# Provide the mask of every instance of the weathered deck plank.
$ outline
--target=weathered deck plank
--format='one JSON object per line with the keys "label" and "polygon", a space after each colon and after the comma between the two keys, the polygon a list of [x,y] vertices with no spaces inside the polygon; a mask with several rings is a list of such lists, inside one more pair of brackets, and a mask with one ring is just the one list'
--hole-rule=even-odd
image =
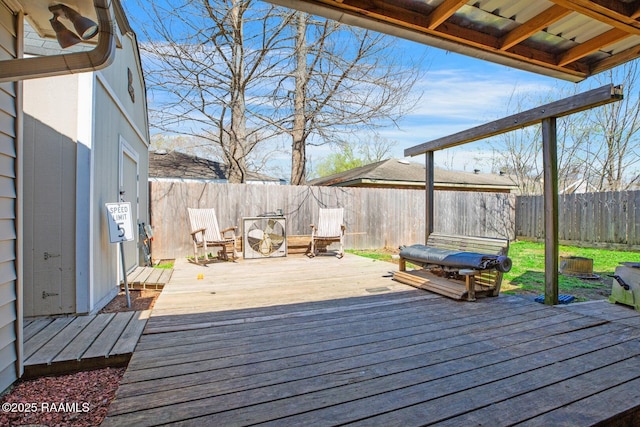
{"label": "weathered deck plank", "polygon": [[113,313],[53,319],[33,319],[27,327],[29,331],[29,339],[25,340],[25,349],[29,356],[25,361],[25,377],[57,374],[84,369],[109,366],[123,366],[129,359],[147,321],[148,311],[137,312]]}
{"label": "weathered deck plank", "polygon": [[[215,280],[187,280],[198,270],[176,271],[178,281],[165,287],[121,383],[104,425],[246,425],[260,423],[275,425],[335,425],[348,422],[370,425],[507,425],[524,422],[533,425],[587,425],[640,411],[640,397],[635,388],[640,380],[640,326],[635,323],[638,313],[606,302],[555,308],[507,295],[471,303],[455,301],[440,296],[419,298],[430,294],[391,282],[383,265],[362,264],[359,259],[350,264],[348,255],[342,260],[316,258],[306,269],[304,261],[255,264],[259,271],[241,263],[214,264]],[[631,399],[618,407],[613,404],[616,391]],[[389,293],[371,295],[365,288],[389,287]],[[332,277],[327,277],[326,270],[341,266]],[[597,395],[609,405],[593,402]],[[300,295],[318,291],[304,300]],[[238,275],[238,265],[247,272]],[[188,299],[198,302],[189,308]],[[235,297],[242,300],[228,306]],[[215,297],[203,300],[206,293]]]}
{"label": "weathered deck plank", "polygon": [[81,332],[96,316],[80,316],[82,317],[69,318],[72,320],[63,329],[51,337],[51,339],[24,362],[29,365],[48,364]]}
{"label": "weathered deck plank", "polygon": [[51,318],[43,318],[41,319],[30,319],[28,323],[29,324],[25,323],[23,330],[23,336],[24,342],[32,338],[32,337],[43,329],[48,325],[55,319]]}
{"label": "weathered deck plank", "polygon": [[124,329],[110,351],[109,356],[133,353],[139,339],[146,325],[151,310],[136,311],[133,316]]}
{"label": "weathered deck plank", "polygon": [[28,359],[42,347],[48,343],[53,337],[67,326],[74,319],[70,317],[64,318],[56,318],[46,327],[42,329],[28,340],[25,341],[24,346],[24,353],[25,363],[28,363]]}
{"label": "weathered deck plank", "polygon": [[[628,426],[636,425],[640,419],[640,409],[636,406],[640,400],[640,379],[635,379],[615,386],[578,401],[566,405],[551,412],[546,413],[527,420],[519,425],[526,427],[564,426],[569,427],[598,423],[605,425],[608,422]],[[615,408],[620,413],[625,414],[621,419],[611,420],[611,408]]]}
{"label": "weathered deck plank", "polygon": [[156,289],[154,290],[162,289],[166,283],[170,280],[173,270],[171,269],[156,268],[144,266],[137,266],[132,272],[127,275],[127,283],[131,288],[140,289]]}
{"label": "weathered deck plank", "polygon": [[[295,368],[280,369],[243,377],[241,373],[228,369],[222,374],[233,375],[233,380],[223,380],[214,387],[212,378],[199,378],[200,384],[194,386],[181,388],[181,402],[187,402],[196,396],[200,399],[212,395],[212,389],[219,393],[234,393],[222,407],[228,408],[248,405],[247,396],[240,398],[238,392],[260,388],[259,394],[251,393],[252,404],[261,403],[297,394],[304,394],[316,390],[324,390],[339,386],[404,372],[413,377],[411,370],[416,367],[415,357],[422,357],[424,361],[422,367],[440,363],[447,363],[452,366],[452,359],[473,369],[505,359],[506,354],[498,349],[512,346],[515,352],[517,343],[525,354],[533,350],[527,350],[525,334],[519,334],[520,340],[513,338],[497,339],[492,343],[487,343],[487,338],[491,334],[481,334],[475,341],[466,336],[446,340],[380,349],[374,352],[349,356],[349,352],[345,352],[335,360],[325,353],[325,360],[312,365],[305,365]],[[549,336],[560,331],[581,331],[560,339],[551,345],[555,346],[589,335],[588,323],[580,319],[576,322],[563,317],[550,328],[551,332],[545,332],[539,326],[545,322],[535,322],[528,327],[539,336]],[[124,383],[118,395],[134,395],[138,393],[147,393],[147,406],[135,408],[142,410],[170,401],[176,404],[175,392],[164,388],[159,388],[157,393],[150,394],[149,389],[141,390]],[[528,326],[523,323],[512,329],[514,334]],[[465,357],[470,359],[466,362],[459,362]],[[321,381],[311,381],[315,378],[321,378]],[[179,387],[178,382],[172,387]]]}
{"label": "weathered deck plank", "polygon": [[117,313],[92,344],[86,351],[83,358],[105,357],[109,357],[111,350],[118,340],[124,329],[135,314],[135,312],[121,312]]}
{"label": "weathered deck plank", "polygon": [[53,359],[53,362],[60,362],[76,360],[81,360],[85,352],[92,344],[96,338],[111,320],[115,315],[115,313],[108,313],[95,316],[92,322],[85,328],[72,340],[68,343],[67,347],[60,352],[57,357]]}
{"label": "weathered deck plank", "polygon": [[[364,346],[384,341],[390,347],[395,340],[401,341],[405,338],[412,342],[418,339],[425,341],[467,334],[480,333],[507,324],[501,313],[497,313],[477,316],[477,323],[471,324],[465,319],[446,318],[445,312],[440,311],[431,316],[423,316],[423,324],[419,317],[411,316],[407,318],[398,313],[398,322],[389,322],[369,320],[358,323],[352,322],[338,326],[334,325],[310,331],[291,330],[279,333],[272,333],[265,331],[264,337],[252,337],[248,339],[237,338],[234,342],[214,340],[196,343],[186,346],[173,347],[139,352],[134,356],[145,358],[145,373],[155,367],[167,367],[172,376],[183,369],[192,370],[192,362],[203,362],[203,369],[213,369],[217,361],[228,357],[235,356],[236,363],[249,364],[256,360],[278,359],[286,355],[290,357],[297,353],[306,354],[310,351],[317,353],[327,349],[347,347]],[[514,311],[508,323],[532,322],[538,316],[537,312],[527,313],[525,308],[524,313]],[[259,353],[246,354],[246,346],[253,346],[261,344]]]}

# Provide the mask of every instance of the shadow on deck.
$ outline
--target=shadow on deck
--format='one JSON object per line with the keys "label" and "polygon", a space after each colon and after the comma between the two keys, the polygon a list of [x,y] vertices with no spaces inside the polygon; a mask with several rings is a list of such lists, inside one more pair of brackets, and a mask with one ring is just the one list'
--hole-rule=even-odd
{"label": "shadow on deck", "polygon": [[[393,282],[388,276],[389,265],[347,255],[343,260],[314,258],[254,263],[249,261],[216,265],[215,269],[177,270],[176,282],[165,287],[137,347],[103,425],[150,425],[166,423],[245,425],[260,423],[276,425],[334,425],[343,424],[382,425],[580,425],[632,423],[640,417],[640,314],[627,307],[600,302],[551,307],[512,296],[482,299],[476,302],[455,301]],[[210,281],[194,279],[203,270]]]}

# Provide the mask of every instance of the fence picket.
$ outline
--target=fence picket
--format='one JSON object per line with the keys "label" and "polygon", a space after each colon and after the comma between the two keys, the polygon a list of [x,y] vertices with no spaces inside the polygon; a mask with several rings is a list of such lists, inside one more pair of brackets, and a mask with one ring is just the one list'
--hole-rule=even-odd
{"label": "fence picket", "polygon": [[[403,244],[424,243],[425,191],[401,189],[357,188],[267,185],[227,184],[168,182],[150,182],[151,224],[154,228],[153,255],[154,259],[170,259],[192,255],[193,249],[190,238],[187,214],[187,207],[215,207],[220,227],[242,226],[242,218],[282,210],[287,219],[287,234],[292,235],[310,235],[310,225],[316,221],[320,207],[344,207],[347,232],[345,242],[346,248],[367,249],[387,247],[393,248]],[[473,235],[491,237],[515,238],[515,194],[436,191],[435,200],[434,225],[435,231],[451,234]],[[243,235],[240,227],[237,235]]]}
{"label": "fence picket", "polygon": [[[640,191],[589,193],[559,196],[559,239],[568,241],[583,245],[588,244],[596,246],[619,245],[637,248],[640,244]],[[543,196],[519,196],[517,198],[515,219],[516,223],[515,229],[518,237],[527,238],[538,240],[544,238]]]}

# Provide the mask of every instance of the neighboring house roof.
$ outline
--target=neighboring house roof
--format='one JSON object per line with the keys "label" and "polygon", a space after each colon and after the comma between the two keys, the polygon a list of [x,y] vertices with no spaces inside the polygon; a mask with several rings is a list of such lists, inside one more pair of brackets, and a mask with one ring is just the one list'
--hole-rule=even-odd
{"label": "neighboring house roof", "polygon": [[[397,159],[389,159],[356,168],[340,173],[310,181],[308,185],[331,186],[413,188],[425,188],[425,168],[423,164],[409,162]],[[516,185],[508,177],[494,174],[453,171],[436,168],[434,170],[435,189],[495,191],[508,192],[516,189]]]}
{"label": "neighboring house roof", "polygon": [[[149,176],[150,180],[165,179],[192,180],[227,182],[227,169],[225,165],[215,161],[176,151],[158,150],[150,153],[149,160]],[[254,172],[248,172],[247,181],[256,182],[272,182],[280,185],[281,180]]]}
{"label": "neighboring house roof", "polygon": [[584,179],[577,179],[570,183],[563,188],[559,190],[558,194],[580,194],[590,192],[594,192],[598,191],[597,188],[589,183]]}

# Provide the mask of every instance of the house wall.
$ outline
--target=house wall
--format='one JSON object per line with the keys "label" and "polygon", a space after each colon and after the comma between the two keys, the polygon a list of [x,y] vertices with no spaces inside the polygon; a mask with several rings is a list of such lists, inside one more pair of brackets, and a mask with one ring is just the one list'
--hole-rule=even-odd
{"label": "house wall", "polygon": [[[93,311],[107,302],[115,295],[122,271],[119,262],[118,245],[110,243],[105,208],[105,203],[118,202],[119,198],[123,141],[127,148],[134,151],[137,156],[138,166],[137,200],[128,191],[124,198],[137,210],[137,218],[134,218],[135,240],[126,244],[134,248],[134,252],[124,251],[139,257],[137,227],[137,221],[148,223],[148,134],[145,93],[134,39],[125,34],[121,39],[122,48],[117,51],[114,63],[96,74],[94,113],[94,142],[92,152],[93,176],[93,201],[94,211],[90,214],[94,232],[94,242],[90,249],[93,255],[94,297],[95,304]],[[129,70],[131,70],[131,85],[134,91],[134,99],[129,94]]]}
{"label": "house wall", "polygon": [[78,99],[81,90],[77,74],[24,81],[24,166],[25,170],[24,189],[24,245],[23,258],[25,267],[24,284],[24,316],[67,314],[76,312],[76,232],[76,157],[78,134]]}
{"label": "house wall", "polygon": [[[21,327],[19,304],[19,271],[17,257],[18,237],[19,233],[17,221],[18,215],[18,160],[18,139],[20,83],[0,83],[0,393],[18,378],[21,369],[19,359],[20,340],[18,334]],[[18,53],[16,44],[17,22],[15,16],[4,3],[0,0],[0,60],[17,57]]]}
{"label": "house wall", "polygon": [[[125,200],[131,202],[135,215],[133,219],[135,230],[138,221],[148,223],[148,130],[144,86],[135,40],[131,35],[119,33],[121,45],[116,51],[114,63],[101,71],[25,81],[27,185],[26,223],[30,224],[26,237],[25,257],[27,276],[25,291],[27,316],[95,312],[116,296],[122,271],[117,245],[110,242],[106,220],[105,202],[119,202],[121,188],[128,188]],[[125,260],[127,268],[135,268],[139,260],[136,232],[136,241],[125,243]],[[123,172],[123,164],[127,165],[127,176]],[[132,156],[138,164],[131,165]]]}

